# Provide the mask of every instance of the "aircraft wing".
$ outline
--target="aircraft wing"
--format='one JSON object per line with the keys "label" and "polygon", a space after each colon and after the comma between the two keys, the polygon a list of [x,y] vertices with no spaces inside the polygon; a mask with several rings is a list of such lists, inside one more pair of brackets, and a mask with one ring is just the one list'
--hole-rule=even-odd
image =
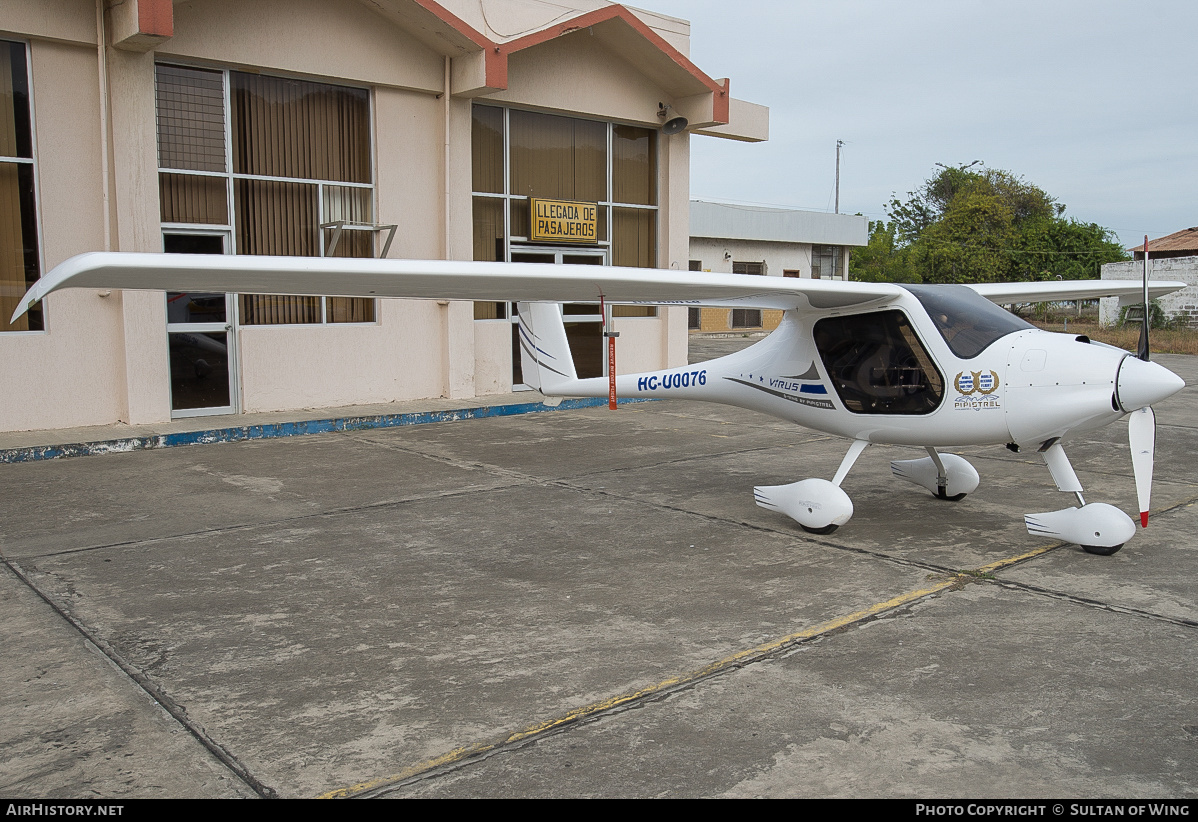
{"label": "aircraft wing", "polygon": [[[1104,297],[1120,297],[1120,305],[1141,303],[1143,290],[1142,280],[1081,280],[1077,281],[1058,281],[972,284],[968,286],[983,296],[1000,305],[1030,303],[1086,300]],[[1176,281],[1159,281],[1149,280],[1149,298],[1154,299],[1186,287],[1187,283]]]}
{"label": "aircraft wing", "polygon": [[596,301],[602,295],[608,302],[698,306],[719,305],[785,309],[826,309],[894,299],[905,292],[891,283],[865,283],[602,266],[483,262],[144,253],[92,252],[67,259],[36,282],[22,300],[13,319],[55,290],[73,287],[360,297],[389,297],[461,300],[575,302]]}
{"label": "aircraft wing", "polygon": [[[94,252],[69,258],[37,281],[20,302],[12,320],[52,292],[71,287],[176,291],[505,301],[587,302],[602,298],[613,303],[818,310],[887,302],[907,293],[899,285],[602,266],[483,262],[144,253]],[[978,293],[999,304],[1057,301],[1119,296],[1123,303],[1138,302],[1142,287],[1137,281],[1055,281],[970,285]],[[1152,298],[1186,287],[1182,282],[1149,281]]]}

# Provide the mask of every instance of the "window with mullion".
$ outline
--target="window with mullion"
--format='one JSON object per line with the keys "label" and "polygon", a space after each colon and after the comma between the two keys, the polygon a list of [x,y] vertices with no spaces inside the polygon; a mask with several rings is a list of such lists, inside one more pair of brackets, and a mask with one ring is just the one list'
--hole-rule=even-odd
{"label": "window with mullion", "polygon": [[[325,248],[332,234],[321,235],[320,224],[337,220],[374,223],[370,136],[369,94],[366,90],[264,75],[227,72],[229,99],[225,106],[226,75],[218,71],[162,65],[158,67],[158,127],[163,221],[175,224],[222,224],[232,226],[238,253],[292,256],[374,256],[373,232],[344,231],[335,249]],[[243,324],[273,324],[375,321],[374,299],[242,295],[240,319]]]}
{"label": "window with mullion", "polygon": [[44,326],[41,304],[32,308],[14,323],[7,322],[24,294],[40,277],[36,213],[32,128],[26,46],[22,43],[0,40],[0,332],[42,330]]}
{"label": "window with mullion", "polygon": [[[596,202],[599,206],[597,233],[600,244],[609,246],[611,265],[654,267],[657,259],[658,133],[652,129],[477,104],[473,107],[472,162],[475,260],[504,261],[510,239],[529,236],[529,201],[532,197]],[[475,303],[475,319],[493,319],[505,316],[501,304]],[[657,316],[654,307],[616,306],[615,316]]]}

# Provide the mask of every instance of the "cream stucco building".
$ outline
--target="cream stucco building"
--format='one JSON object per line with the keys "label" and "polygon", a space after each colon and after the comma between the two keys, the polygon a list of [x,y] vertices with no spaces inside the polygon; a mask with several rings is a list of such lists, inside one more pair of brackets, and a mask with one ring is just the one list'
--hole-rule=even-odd
{"label": "cream stucco building", "polygon": [[[689,145],[694,134],[754,141],[767,138],[768,110],[730,97],[728,80],[712,78],[688,60],[689,23],[596,0],[146,0],[7,0],[0,8],[0,383],[0,431],[165,420],[174,416],[292,409],[508,392],[521,380],[512,360],[512,312],[507,304],[74,290],[57,293],[15,327],[6,322],[27,284],[73,254],[99,250],[581,262],[685,269],[688,264]],[[617,308],[613,321],[622,338],[621,371],[683,363],[686,355],[686,310]],[[596,241],[545,243],[529,239],[529,201],[534,197],[592,204],[598,216]],[[568,308],[579,371],[602,373],[596,308]],[[681,115],[689,124],[680,134],[664,134],[663,123]]]}
{"label": "cream stucco building", "polygon": [[[802,278],[847,280],[851,247],[868,245],[868,220],[863,216],[694,200],[690,209],[690,270],[697,271]],[[691,308],[688,326],[694,331],[715,332],[773,330],[781,320],[782,312],[777,310],[714,308]]]}

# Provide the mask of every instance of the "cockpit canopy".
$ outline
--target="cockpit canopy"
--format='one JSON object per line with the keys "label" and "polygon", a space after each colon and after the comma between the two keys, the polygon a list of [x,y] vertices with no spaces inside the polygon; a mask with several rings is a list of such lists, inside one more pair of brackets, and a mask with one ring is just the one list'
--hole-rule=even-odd
{"label": "cockpit canopy", "polygon": [[972,289],[962,285],[918,285],[904,284],[900,286],[909,291],[920,301],[953,354],[962,359],[971,359],[979,354],[995,341],[1008,334],[1035,327],[998,306]]}

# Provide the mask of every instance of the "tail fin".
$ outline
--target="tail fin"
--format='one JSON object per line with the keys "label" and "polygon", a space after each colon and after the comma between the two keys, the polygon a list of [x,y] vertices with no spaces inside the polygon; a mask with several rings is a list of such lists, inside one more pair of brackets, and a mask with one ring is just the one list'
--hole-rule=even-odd
{"label": "tail fin", "polygon": [[569,385],[578,381],[566,334],[560,305],[551,303],[537,303],[519,302],[518,307],[518,321],[522,371],[524,382],[548,396],[565,394]]}

